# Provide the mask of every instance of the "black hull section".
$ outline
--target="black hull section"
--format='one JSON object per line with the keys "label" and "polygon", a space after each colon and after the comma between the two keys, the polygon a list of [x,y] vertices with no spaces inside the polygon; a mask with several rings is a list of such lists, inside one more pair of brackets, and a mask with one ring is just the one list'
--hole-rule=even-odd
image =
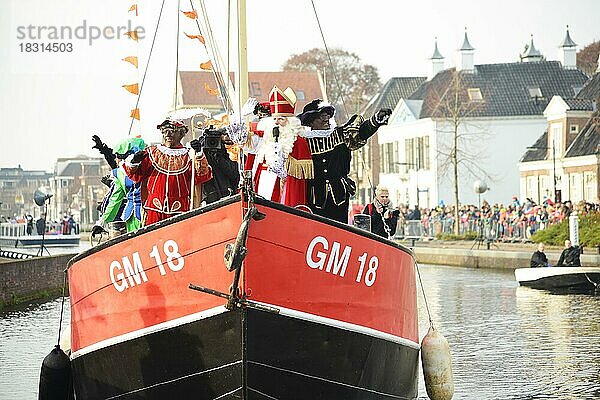
{"label": "black hull section", "polygon": [[83,355],[73,360],[75,388],[77,397],[83,399],[251,399],[255,400],[270,399],[412,399],[417,397],[418,350],[410,347],[355,332],[257,310],[229,312],[162,331],[156,332]]}
{"label": "black hull section", "polygon": [[530,287],[536,289],[542,289],[559,292],[587,292],[596,290],[596,285],[600,284],[600,274],[594,273],[578,273],[576,274],[563,274],[550,276],[530,281],[523,281],[519,282],[520,285]]}

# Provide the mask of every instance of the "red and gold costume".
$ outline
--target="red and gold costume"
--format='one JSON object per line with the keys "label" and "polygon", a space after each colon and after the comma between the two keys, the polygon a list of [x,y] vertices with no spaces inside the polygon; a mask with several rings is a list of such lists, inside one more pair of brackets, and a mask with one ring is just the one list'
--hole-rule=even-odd
{"label": "red and gold costume", "polygon": [[[126,173],[133,181],[140,182],[145,181],[148,191],[148,195],[144,207],[146,214],[145,226],[189,210],[192,180],[192,164],[190,154],[190,149],[181,146],[174,148],[170,148],[163,145],[153,145],[144,150],[147,154],[139,164],[125,164]],[[212,171],[204,154],[195,155],[194,172],[194,185],[198,186],[212,178]]]}

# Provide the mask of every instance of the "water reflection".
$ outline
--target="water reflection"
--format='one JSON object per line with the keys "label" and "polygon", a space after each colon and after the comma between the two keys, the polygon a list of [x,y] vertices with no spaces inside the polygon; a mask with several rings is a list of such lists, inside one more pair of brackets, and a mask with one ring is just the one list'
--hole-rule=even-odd
{"label": "water reflection", "polygon": [[[430,266],[421,266],[421,273],[434,323],[450,342],[455,380],[455,399],[591,399],[600,397],[600,297],[587,295],[559,295],[518,286],[511,271],[497,271]],[[429,326],[422,296],[419,300],[420,334],[424,336]],[[424,383],[421,378],[420,387],[421,398],[425,399]]]}
{"label": "water reflection", "polygon": [[[61,305],[61,300],[57,299],[43,304],[32,304],[19,309],[0,314],[0,399],[21,400],[29,400],[37,398],[40,370],[43,359],[52,349],[56,343],[57,339]],[[69,302],[66,298],[64,320],[68,323],[70,316]]]}

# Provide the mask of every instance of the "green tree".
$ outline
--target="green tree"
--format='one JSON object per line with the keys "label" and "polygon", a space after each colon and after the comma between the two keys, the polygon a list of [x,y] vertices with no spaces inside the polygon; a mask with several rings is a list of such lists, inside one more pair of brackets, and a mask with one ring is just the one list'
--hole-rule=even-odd
{"label": "green tree", "polygon": [[342,97],[345,104],[347,113],[352,114],[360,112],[371,98],[381,89],[381,82],[377,68],[368,64],[364,64],[356,54],[339,48],[330,49],[331,60],[337,75],[337,83],[334,75],[325,49],[314,48],[303,53],[291,55],[281,68],[285,71],[317,71],[325,76],[325,83],[329,101],[338,106],[338,110],[342,111]]}

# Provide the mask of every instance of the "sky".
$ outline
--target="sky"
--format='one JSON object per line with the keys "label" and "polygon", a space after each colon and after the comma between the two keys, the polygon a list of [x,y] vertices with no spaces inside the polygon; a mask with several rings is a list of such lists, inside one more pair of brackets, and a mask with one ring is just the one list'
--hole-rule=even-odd
{"label": "sky", "polygon": [[[57,158],[99,154],[92,150],[91,135],[96,134],[111,146],[130,134],[140,134],[148,141],[160,140],[156,126],[173,106],[176,63],[177,0],[166,0],[148,69],[146,65],[161,4],[161,0],[138,0],[139,16],[127,10],[137,0],[1,0],[0,6],[0,167],[21,167],[28,170],[52,171]],[[327,44],[356,53],[364,62],[377,67],[383,82],[394,76],[426,76],[436,36],[440,51],[446,58],[446,67],[453,67],[466,28],[475,52],[475,64],[515,62],[532,35],[537,48],[550,60],[558,59],[558,46],[564,38],[567,24],[579,49],[600,38],[600,0],[513,0],[493,1],[471,0],[427,0],[413,1],[391,0],[314,0]],[[249,71],[277,71],[289,56],[323,45],[311,0],[247,0]],[[206,51],[197,41],[186,38],[183,33],[198,34],[193,20],[181,16],[180,31],[179,69],[197,71],[200,63],[209,60]],[[208,15],[216,39],[225,60],[227,47],[227,0],[205,0]],[[139,106],[143,120],[131,126],[130,111],[135,107],[136,97],[123,90],[122,85],[140,82],[145,70],[146,78]],[[57,43],[62,51],[26,52],[28,43]],[[145,29],[136,43],[123,34],[129,27]],[[137,70],[121,58],[139,55],[140,65]],[[180,10],[190,11],[190,0],[180,0]],[[52,29],[64,34],[63,40],[52,37]],[[192,0],[198,10],[198,0]]]}

